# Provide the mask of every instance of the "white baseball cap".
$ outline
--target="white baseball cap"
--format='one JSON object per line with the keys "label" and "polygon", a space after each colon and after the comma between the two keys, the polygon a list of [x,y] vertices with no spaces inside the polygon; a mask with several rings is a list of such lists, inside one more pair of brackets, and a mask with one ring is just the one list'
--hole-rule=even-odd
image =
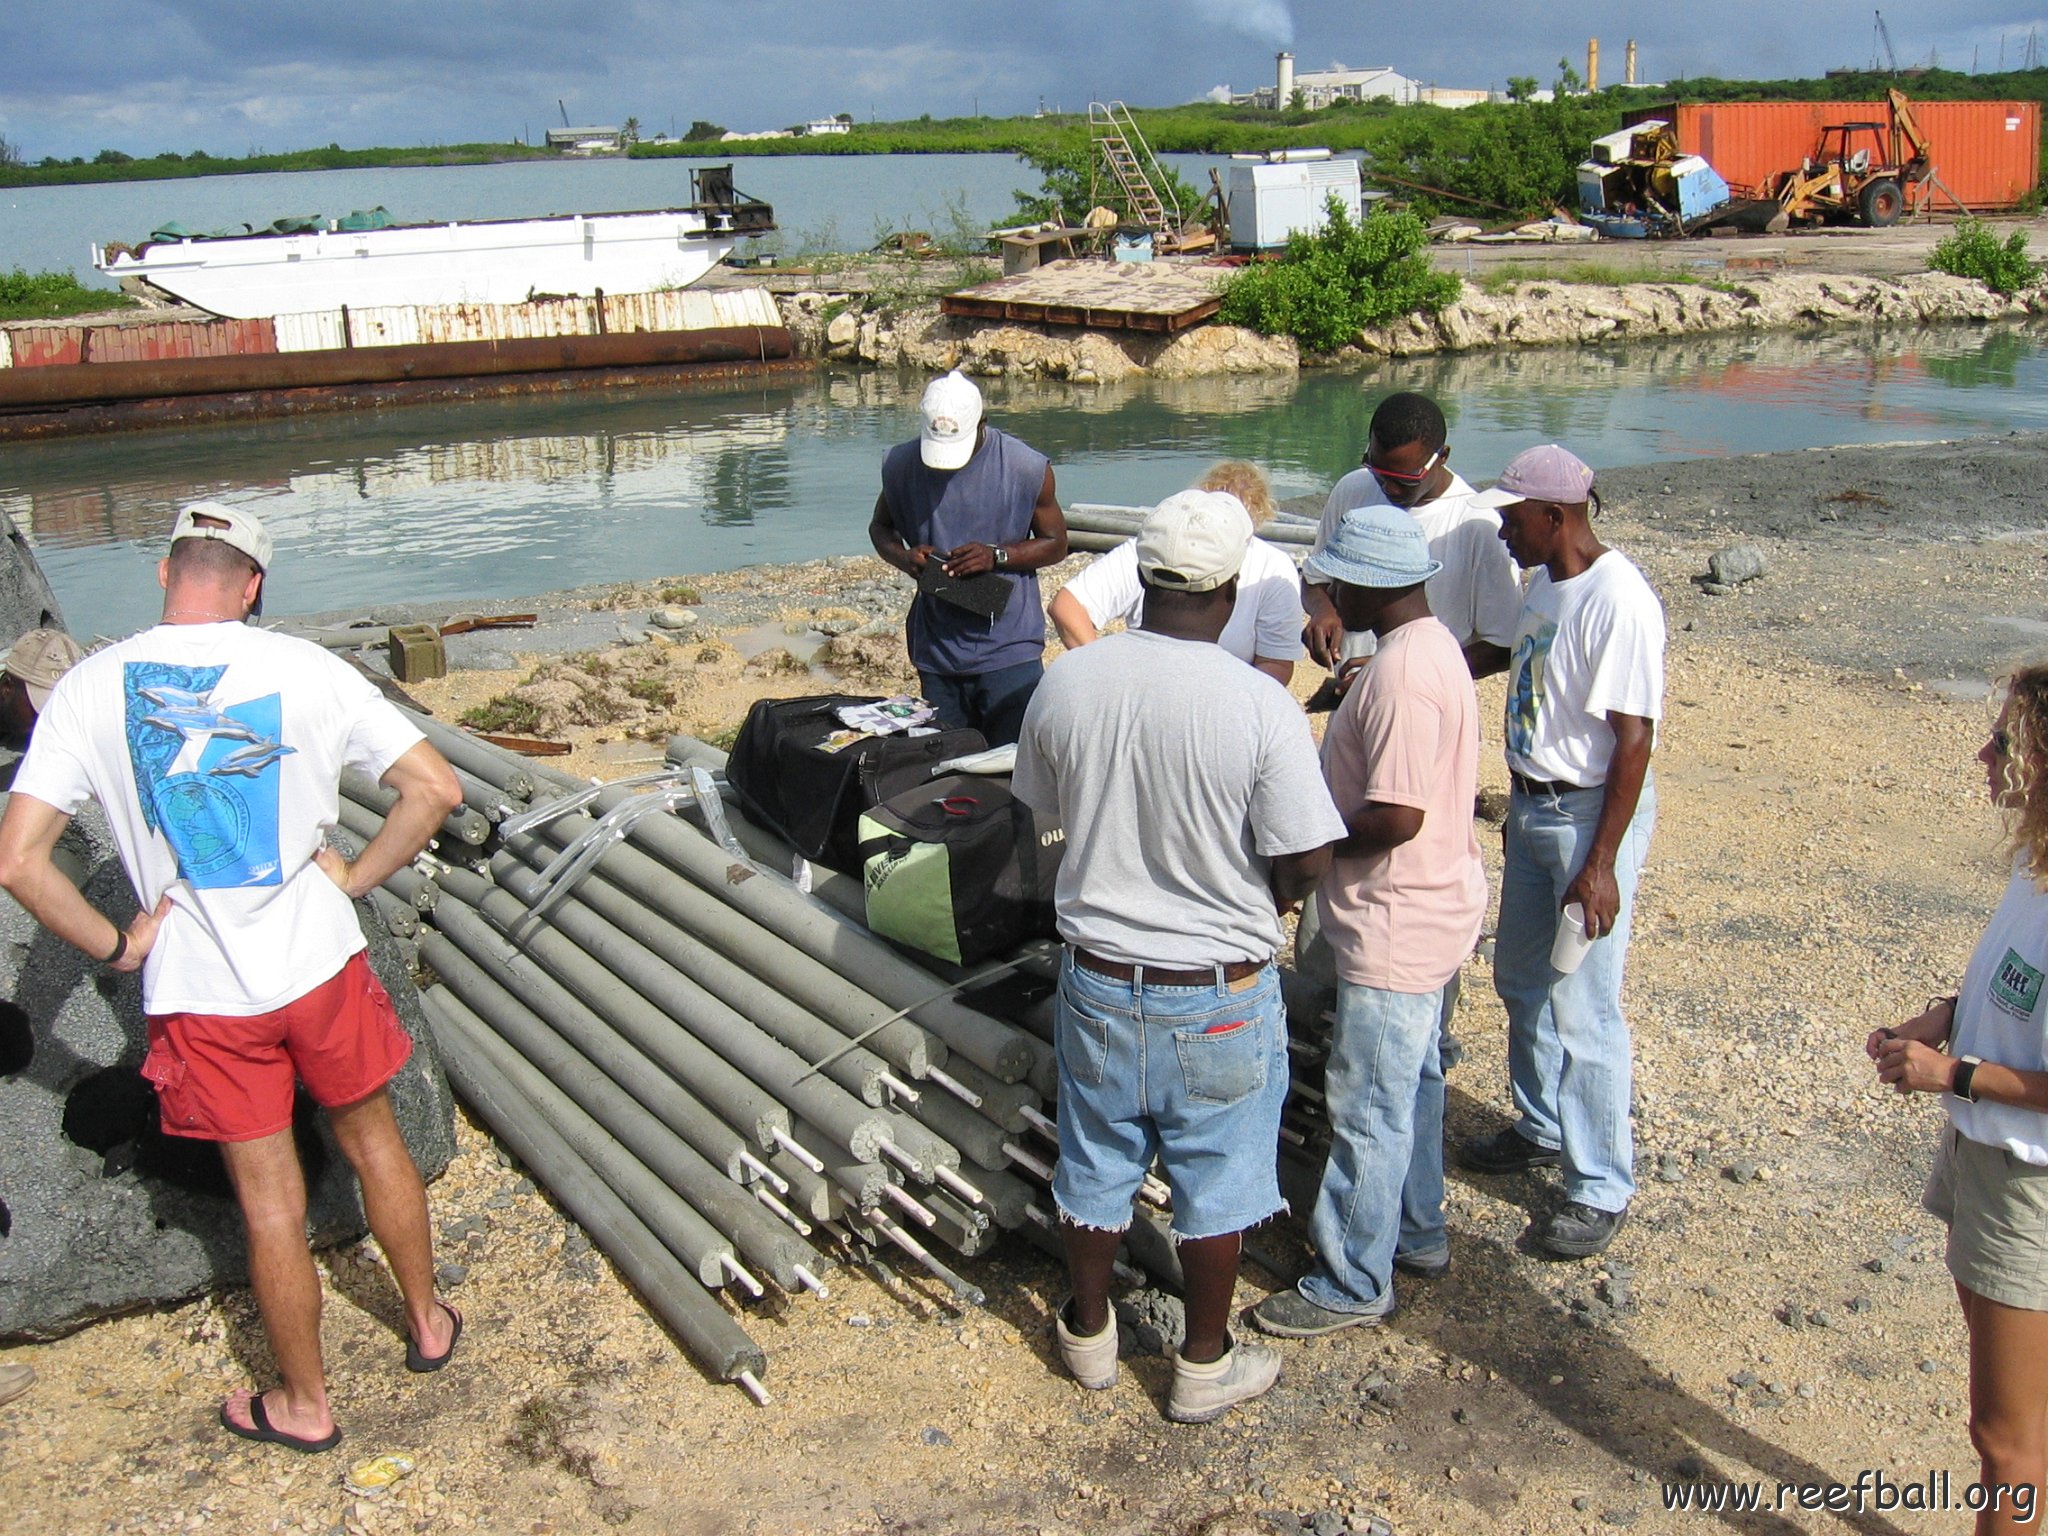
{"label": "white baseball cap", "polygon": [[274,550],[272,538],[260,520],[252,512],[215,501],[202,501],[189,504],[180,511],[171,536],[172,545],[189,536],[223,542],[247,556],[266,573]]}
{"label": "white baseball cap", "polygon": [[951,471],[964,467],[974,454],[983,408],[982,396],[974,383],[956,370],[931,381],[924,392],[921,404],[923,423],[920,436],[920,451],[923,464],[936,470]]}
{"label": "white baseball cap", "polygon": [[1195,593],[1210,591],[1237,577],[1254,525],[1240,500],[1229,492],[1189,490],[1168,497],[1147,514],[1137,537],[1137,558],[1142,578],[1148,585]]}

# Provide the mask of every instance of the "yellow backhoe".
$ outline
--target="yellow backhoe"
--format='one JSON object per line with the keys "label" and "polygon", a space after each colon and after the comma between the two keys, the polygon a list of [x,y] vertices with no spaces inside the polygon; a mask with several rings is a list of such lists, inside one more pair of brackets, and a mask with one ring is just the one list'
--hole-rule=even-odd
{"label": "yellow backhoe", "polygon": [[1887,90],[1888,121],[1833,124],[1823,127],[1817,152],[1796,169],[1772,176],[1760,190],[1764,197],[1775,199],[1791,223],[1859,223],[1873,228],[1893,225],[1933,175],[1931,144],[1913,116],[1908,98],[1894,87]]}

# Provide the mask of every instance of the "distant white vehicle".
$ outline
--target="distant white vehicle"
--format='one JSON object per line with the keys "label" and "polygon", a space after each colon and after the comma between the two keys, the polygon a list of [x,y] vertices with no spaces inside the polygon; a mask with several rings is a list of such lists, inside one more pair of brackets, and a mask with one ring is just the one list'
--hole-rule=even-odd
{"label": "distant white vehicle", "polygon": [[735,249],[739,241],[774,230],[771,205],[735,192],[728,166],[692,172],[698,202],[688,208],[430,224],[388,224],[376,213],[331,221],[281,221],[279,229],[199,236],[168,225],[138,247],[93,246],[94,267],[131,288],[137,283],[226,318],[252,319],[348,308],[525,303],[529,298],[629,294],[685,287],[701,278]]}

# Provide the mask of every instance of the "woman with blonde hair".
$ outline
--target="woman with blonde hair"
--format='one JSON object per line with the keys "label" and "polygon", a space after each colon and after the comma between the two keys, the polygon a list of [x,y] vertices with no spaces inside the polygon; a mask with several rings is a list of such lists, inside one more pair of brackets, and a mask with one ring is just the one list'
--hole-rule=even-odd
{"label": "woman with blonde hair", "polygon": [[[1255,536],[1245,552],[1235,606],[1218,644],[1286,685],[1302,652],[1303,615],[1296,564],[1285,552]],[[1074,650],[1099,638],[1102,627],[1117,618],[1134,627],[1142,616],[1143,594],[1137,563],[1135,538],[1101,555],[1054,596],[1047,610],[1066,648]],[[1211,467],[1193,489],[1231,493],[1244,507],[1256,530],[1270,521],[1276,512],[1266,475],[1253,464],[1228,459]]]}
{"label": "woman with blonde hair", "polygon": [[1977,756],[1986,769],[1988,798],[2009,819],[2014,868],[2003,899],[1969,961],[1959,993],[1935,1000],[1917,1017],[1871,1034],[1866,1045],[1882,1081],[1901,1092],[1941,1094],[1948,1117],[1923,1203],[1949,1226],[1947,1256],[1970,1341],[1970,1436],[1982,1462],[1978,1536],[2037,1529],[2043,1480],[2048,1473],[2048,1006],[2041,997],[2048,964],[2048,664],[2034,664],[2010,674],[1995,724]]}

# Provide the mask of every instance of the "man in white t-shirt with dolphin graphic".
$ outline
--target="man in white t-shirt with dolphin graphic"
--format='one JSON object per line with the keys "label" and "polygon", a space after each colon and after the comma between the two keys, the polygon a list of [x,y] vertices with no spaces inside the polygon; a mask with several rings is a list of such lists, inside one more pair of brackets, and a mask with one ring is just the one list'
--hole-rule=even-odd
{"label": "man in white t-shirt with dolphin graphic", "polygon": [[[141,1070],[156,1089],[163,1132],[218,1143],[247,1228],[251,1282],[282,1383],[269,1391],[236,1390],[219,1408],[229,1433],[310,1454],[341,1441],[329,1408],[319,1333],[322,1287],[307,1244],[305,1183],[292,1132],[297,1083],[326,1109],[337,1141],[361,1179],[366,1216],[404,1300],[409,1370],[437,1371],[453,1354],[462,1318],[437,1297],[424,1186],[397,1126],[386,1088],[413,1045],[367,961],[353,903],[411,859],[461,798],[451,767],[368,681],[318,645],[251,627],[272,558],[272,539],[259,520],[244,509],[203,501],[181,511],[158,576],[166,594],[160,623],[77,663],[52,690],[0,823],[0,882],[46,929],[118,971],[140,970],[150,1045]],[[89,797],[100,803],[141,910],[125,928],[96,911],[50,860],[55,840]],[[350,864],[323,841],[336,819],[339,775],[353,765],[397,792],[381,831]]]}

